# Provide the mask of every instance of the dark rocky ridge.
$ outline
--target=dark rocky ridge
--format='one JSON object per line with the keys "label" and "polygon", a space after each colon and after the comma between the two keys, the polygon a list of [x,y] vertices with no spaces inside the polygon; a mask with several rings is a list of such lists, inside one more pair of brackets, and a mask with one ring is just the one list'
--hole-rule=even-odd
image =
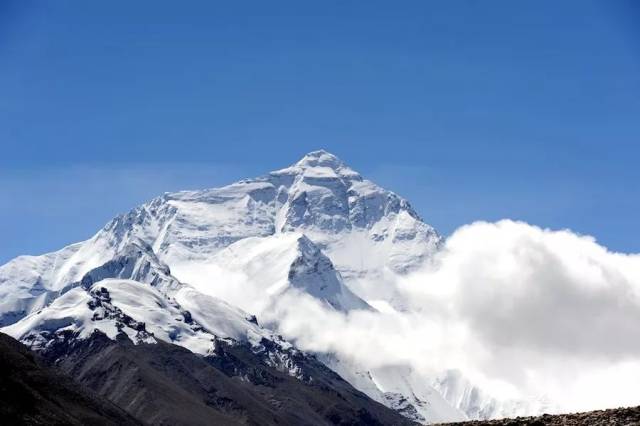
{"label": "dark rocky ridge", "polygon": [[522,417],[507,419],[480,421],[474,421],[442,424],[439,426],[549,426],[635,426],[640,425],[640,407],[632,407],[603,410],[599,410],[581,413],[564,414],[554,415],[545,414],[541,416],[531,417]]}
{"label": "dark rocky ridge", "polygon": [[134,425],[141,424],[121,409],[60,373],[42,364],[41,360],[23,345],[5,334],[0,334],[0,424],[9,425]]}

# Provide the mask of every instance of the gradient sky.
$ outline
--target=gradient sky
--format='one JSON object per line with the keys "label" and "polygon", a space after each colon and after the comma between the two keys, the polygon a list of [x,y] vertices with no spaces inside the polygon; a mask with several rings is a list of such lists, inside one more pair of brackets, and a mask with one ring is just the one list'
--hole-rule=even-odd
{"label": "gradient sky", "polygon": [[164,191],[216,186],[286,166],[313,149],[327,149],[376,182],[408,198],[427,221],[445,234],[474,220],[518,219],[553,229],[566,228],[593,236],[613,251],[640,252],[640,166],[640,3],[632,1],[480,1],[168,2],[4,1],[0,4],[0,264],[19,254],[38,254],[90,236],[110,218]]}

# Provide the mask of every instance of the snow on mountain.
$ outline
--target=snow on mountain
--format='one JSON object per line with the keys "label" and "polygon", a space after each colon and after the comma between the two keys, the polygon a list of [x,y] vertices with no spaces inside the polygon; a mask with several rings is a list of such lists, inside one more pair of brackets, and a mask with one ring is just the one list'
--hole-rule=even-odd
{"label": "snow on mountain", "polygon": [[[96,282],[87,288],[76,287],[55,300],[45,308],[2,330],[37,349],[39,345],[46,344],[53,334],[59,338],[66,333],[80,339],[88,337],[97,328],[113,340],[119,332],[125,332],[134,343],[154,343],[158,339],[183,346],[196,353],[205,355],[211,353],[216,338],[230,339],[258,344],[263,337],[273,338],[273,335],[249,320],[243,312],[211,297],[204,296],[186,287],[178,291],[175,300],[169,299],[151,286],[136,281],[110,278]],[[179,304],[176,300],[181,300],[185,305]]]}
{"label": "snow on mountain", "polygon": [[[100,275],[105,273],[107,269],[118,269],[129,278],[143,278],[152,261],[156,265],[158,260],[150,260],[149,256],[132,258],[131,254],[137,250],[141,253],[149,253],[150,249],[144,241],[134,238],[121,242],[119,247],[113,243],[113,236],[101,231],[92,238],[84,242],[71,245],[55,252],[39,256],[21,256],[0,267],[0,320],[0,326],[11,324],[31,313],[41,309],[73,287],[79,285],[81,279],[90,271],[102,267],[102,270],[95,270],[94,274]],[[110,274],[115,278],[119,274]],[[164,268],[156,269],[161,272]]]}
{"label": "snow on mountain", "polygon": [[341,311],[347,311],[353,309],[370,309],[369,305],[349,290],[329,259],[314,243],[301,233],[290,232],[264,237],[250,237],[232,244],[211,257],[207,262],[185,261],[177,262],[173,267],[173,272],[184,281],[190,283],[202,293],[215,295],[249,312],[261,313],[273,302],[273,298],[287,291],[295,290],[304,292],[318,299],[332,308]]}
{"label": "snow on mountain", "polygon": [[[213,343],[217,338],[228,339],[258,345],[263,338],[275,341],[289,349],[289,344],[261,327],[246,313],[214,297],[205,295],[178,281],[167,273],[167,266],[151,259],[160,269],[144,267],[144,271],[152,278],[147,283],[119,277],[128,269],[132,278],[142,272],[134,266],[147,265],[144,255],[138,252],[138,260],[132,257],[120,257],[88,272],[77,285],[71,288],[47,306],[11,325],[3,328],[4,332],[36,349],[47,344],[49,340],[70,337],[81,339],[90,336],[94,330],[100,330],[113,339],[122,331],[135,343],[143,342],[152,343],[159,339],[186,347],[195,353],[208,354],[213,348]],[[158,283],[170,283],[170,286],[157,286]],[[126,268],[113,268],[115,264]]]}
{"label": "snow on mountain", "polygon": [[[50,273],[40,282],[47,282],[56,293],[52,303],[33,312],[2,330],[22,341],[29,334],[45,335],[52,333],[74,333],[79,338],[85,337],[95,329],[102,330],[108,337],[114,337],[121,329],[134,341],[153,341],[155,337],[184,346],[197,353],[206,353],[214,338],[225,338],[256,343],[263,339],[282,340],[256,324],[247,313],[212,296],[195,291],[190,285],[182,283],[173,276],[168,266],[158,259],[151,247],[139,240],[134,240],[121,248],[112,258],[101,265],[88,270],[81,276],[63,286],[51,277],[56,275]],[[81,268],[74,264],[71,269],[81,271],[94,263],[95,259],[106,258],[112,249],[100,253],[93,257],[91,262],[83,262]],[[96,247],[98,238],[94,237],[76,252],[70,258],[88,247]],[[60,270],[69,270],[69,264],[62,261]],[[56,256],[44,255],[38,259],[42,262]]]}
{"label": "snow on mountain", "polygon": [[42,308],[51,302],[57,293],[64,286],[57,278],[60,268],[81,248],[83,243],[78,243],[58,251],[40,256],[21,256],[12,260],[4,265],[0,266],[0,326],[13,323],[31,312]]}
{"label": "snow on mountain", "polygon": [[[375,279],[380,277],[386,269],[396,272],[405,272],[414,268],[437,247],[440,238],[432,228],[422,222],[406,200],[364,179],[334,156],[323,151],[318,151],[309,154],[293,166],[253,179],[241,181],[222,188],[167,194],[115,220],[110,228],[127,230],[123,234],[136,235],[153,246],[159,257],[171,265],[176,261],[205,259],[236,241],[249,237],[261,237],[288,232],[303,232],[329,256],[350,286],[365,278]],[[367,286],[361,285],[362,290],[366,293]],[[359,294],[366,299],[367,294]]]}
{"label": "snow on mountain", "polygon": [[130,241],[119,250],[103,241],[104,234],[99,233],[85,243],[75,244],[56,252],[39,256],[21,256],[0,267],[0,293],[2,300],[0,306],[1,320],[0,325],[10,324],[29,314],[45,307],[53,300],[82,283],[86,286],[104,278],[126,278],[149,283],[165,291],[178,287],[179,283],[170,274],[169,268],[158,260],[151,248],[142,241],[137,239]]}
{"label": "snow on mountain", "polygon": [[512,418],[522,416],[528,416],[534,413],[551,413],[560,411],[558,407],[544,397],[533,397],[525,399],[513,399],[499,400],[471,382],[457,370],[443,371],[439,376],[432,379],[432,387],[451,405],[459,409],[472,419],[483,419]]}
{"label": "snow on mountain", "polygon": [[[183,327],[175,327],[177,310],[170,307],[163,297],[151,288],[135,281],[107,279],[94,284],[88,288],[76,287],[54,300],[52,304],[14,324],[2,330],[8,334],[36,349],[47,345],[51,338],[63,338],[65,333],[74,334],[77,339],[88,338],[96,328],[114,340],[118,332],[124,332],[135,342],[155,343],[154,333],[158,333],[158,338],[169,339],[169,329],[198,342],[198,346],[206,345],[207,336],[203,333]],[[153,332],[147,331],[146,324],[150,318],[149,326],[154,328]],[[131,314],[137,315],[137,320]]]}
{"label": "snow on mountain", "polygon": [[197,354],[214,356],[219,342],[229,345],[244,345],[261,358],[266,365],[296,377],[301,376],[301,368],[296,361],[301,359],[300,353],[290,344],[274,333],[258,325],[255,317],[217,298],[197,291],[189,285],[180,282],[172,276],[167,265],[159,261],[149,246],[140,243],[125,246],[120,254],[104,264],[89,271],[78,281],[65,286],[54,300],[45,307],[2,329],[6,333],[21,341],[35,350],[45,350],[54,344],[90,338],[97,329],[113,340],[122,332],[134,343],[155,343],[159,340],[183,346]]}
{"label": "snow on mountain", "polygon": [[184,286],[175,278],[171,274],[169,267],[158,259],[152,249],[142,241],[137,241],[126,246],[121,250],[110,260],[102,265],[87,272],[80,281],[80,284],[86,287],[105,278],[122,278],[147,283],[162,293],[167,294],[172,294]]}
{"label": "snow on mountain", "polygon": [[332,355],[324,355],[319,358],[327,365],[355,387],[361,390],[373,399],[398,411],[410,419],[423,423],[436,423],[469,420],[465,412],[447,400],[433,387],[427,383],[427,379],[407,366],[401,365],[391,365],[374,369],[364,370],[352,361],[338,358]]}
{"label": "snow on mountain", "polygon": [[253,179],[245,180],[220,188],[166,194],[115,219],[103,230],[115,244],[136,237],[150,245],[162,260],[171,266],[185,262],[210,261],[211,256],[235,242],[251,237],[264,237],[291,232],[302,232],[330,258],[351,289],[363,299],[376,298],[378,292],[385,294],[379,280],[387,273],[404,273],[416,267],[437,248],[440,238],[432,227],[423,223],[406,200],[366,180],[334,156],[324,151],[316,151],[307,155],[293,166]]}

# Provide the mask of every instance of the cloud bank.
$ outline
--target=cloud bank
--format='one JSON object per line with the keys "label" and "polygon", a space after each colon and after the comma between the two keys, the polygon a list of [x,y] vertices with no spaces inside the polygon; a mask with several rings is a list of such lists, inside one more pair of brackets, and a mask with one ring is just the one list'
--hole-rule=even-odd
{"label": "cloud bank", "polygon": [[279,299],[261,315],[267,321],[279,319],[279,330],[305,350],[337,353],[372,368],[390,365],[407,365],[429,377],[450,369],[457,369],[472,382],[498,398],[514,399],[544,396],[555,403],[561,412],[640,404],[640,255],[609,252],[592,238],[567,231],[550,231],[519,222],[504,220],[496,223],[477,222],[460,228],[448,238],[442,250],[421,270],[397,280],[396,285],[404,306],[402,311],[389,308],[379,312],[355,312],[345,315],[328,310],[312,299],[290,294]]}

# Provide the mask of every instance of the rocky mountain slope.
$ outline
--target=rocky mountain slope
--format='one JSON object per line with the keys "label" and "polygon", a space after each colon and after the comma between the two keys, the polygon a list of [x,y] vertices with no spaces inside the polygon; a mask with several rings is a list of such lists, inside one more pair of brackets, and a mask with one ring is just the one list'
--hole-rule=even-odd
{"label": "rocky mountain slope", "polygon": [[91,391],[86,387],[81,387],[68,377],[42,364],[26,347],[5,334],[0,333],[0,423],[10,425],[83,425],[87,424],[98,425],[137,425],[141,423],[121,409]]}

